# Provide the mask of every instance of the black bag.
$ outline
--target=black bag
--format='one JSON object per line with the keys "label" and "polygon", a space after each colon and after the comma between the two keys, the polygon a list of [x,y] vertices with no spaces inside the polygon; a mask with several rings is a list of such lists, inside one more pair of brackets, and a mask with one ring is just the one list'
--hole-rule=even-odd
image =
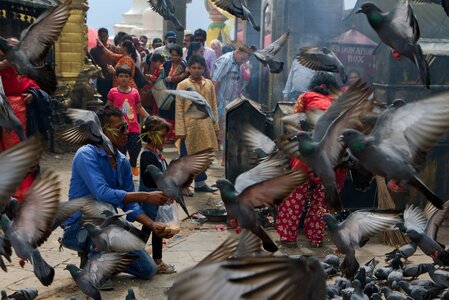
{"label": "black bag", "polygon": [[138,67],[135,67],[134,81],[139,90],[149,83],[146,79],[142,72],[141,71]]}

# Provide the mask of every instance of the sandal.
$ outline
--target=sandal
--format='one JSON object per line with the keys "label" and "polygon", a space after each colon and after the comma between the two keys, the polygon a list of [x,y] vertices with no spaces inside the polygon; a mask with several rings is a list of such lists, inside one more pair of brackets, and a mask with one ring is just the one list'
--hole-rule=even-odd
{"label": "sandal", "polygon": [[170,274],[177,273],[176,269],[175,269],[174,265],[170,264],[167,264],[163,262],[161,262],[158,266],[157,274]]}

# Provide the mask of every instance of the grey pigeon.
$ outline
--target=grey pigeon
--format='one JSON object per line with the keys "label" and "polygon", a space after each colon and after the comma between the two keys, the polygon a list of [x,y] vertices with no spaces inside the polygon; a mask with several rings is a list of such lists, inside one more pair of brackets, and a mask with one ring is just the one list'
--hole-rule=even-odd
{"label": "grey pigeon", "polygon": [[36,276],[43,285],[47,286],[52,283],[54,275],[54,270],[42,257],[37,247],[43,244],[51,234],[52,230],[51,225],[59,204],[60,192],[59,181],[56,175],[51,172],[47,172],[41,174],[34,182],[20,206],[15,220],[1,226],[6,233],[6,237],[11,241],[11,244],[17,256],[21,259],[20,263],[23,268],[24,261],[29,261],[32,263],[34,272]]}
{"label": "grey pigeon", "polygon": [[323,260],[323,262],[333,266],[333,267],[338,268],[340,267],[340,260],[338,256],[332,254],[327,254]]}
{"label": "grey pigeon", "polygon": [[354,289],[354,291],[351,296],[350,299],[351,300],[369,300],[368,296],[364,294],[361,282],[358,280],[356,279],[352,281],[352,285]]}
{"label": "grey pigeon", "polygon": [[168,294],[168,299],[199,300],[238,299],[279,299],[320,300],[325,299],[325,280],[326,276],[318,260],[314,257],[306,257],[302,256],[297,258],[281,257],[258,257],[240,258],[196,267],[178,276]]}
{"label": "grey pigeon", "polygon": [[257,156],[257,158],[262,160],[274,155],[278,152],[278,148],[276,144],[273,140],[263,133],[249,124],[246,124],[242,130],[242,137],[244,144],[248,147],[250,151],[254,152]]}
{"label": "grey pigeon", "polygon": [[172,1],[173,0],[148,0],[149,3],[152,9],[160,15],[166,20],[172,22],[175,26],[177,31],[182,31],[184,30],[184,26],[183,26],[175,15],[175,7]]}
{"label": "grey pigeon", "polygon": [[373,281],[371,282],[370,282],[365,285],[364,292],[368,297],[371,297],[373,294],[381,292],[380,291],[380,287]]}
{"label": "grey pigeon", "polygon": [[449,286],[449,272],[444,270],[436,270],[434,266],[432,264],[428,264],[428,272],[430,277],[437,285],[441,287],[448,288]]}
{"label": "grey pigeon", "polygon": [[391,288],[396,290],[398,287],[399,282],[403,280],[403,276],[401,268],[396,270],[391,271],[387,278],[387,283],[389,286]]}
{"label": "grey pigeon", "polygon": [[20,40],[15,46],[2,37],[0,37],[0,49],[4,54],[8,61],[20,75],[26,76],[34,80],[47,93],[51,94],[56,90],[57,84],[55,71],[49,65],[45,64],[45,60],[50,49],[59,37],[61,32],[69,17],[70,13],[71,0],[66,0],[56,6],[50,8],[42,14],[25,30],[21,34]]}
{"label": "grey pigeon", "polygon": [[383,287],[382,286],[381,291],[384,295],[386,300],[412,300],[411,298],[399,292],[395,291],[392,290],[387,287]]}
{"label": "grey pigeon", "polygon": [[260,62],[265,66],[269,65],[268,66],[271,73],[278,73],[282,72],[283,67],[285,63],[274,60],[274,56],[280,51],[287,41],[290,33],[287,32],[282,35],[278,39],[262,50],[258,50],[252,47],[253,51],[252,53],[256,58]]}
{"label": "grey pigeon", "polygon": [[377,268],[374,273],[374,275],[377,279],[381,281],[386,280],[387,280],[388,276],[393,270],[394,269],[390,266],[386,266],[388,267]]}
{"label": "grey pigeon", "polygon": [[424,288],[419,286],[411,286],[408,282],[404,281],[400,281],[399,284],[400,287],[404,292],[415,300],[429,300],[434,299],[434,295],[431,294],[431,292]]}
{"label": "grey pigeon", "polygon": [[355,289],[354,285],[354,281],[356,281],[357,280],[360,285],[360,288],[363,290],[367,282],[367,280],[370,280],[367,277],[366,271],[365,269],[360,267],[357,271],[355,275],[353,283],[353,286]]}
{"label": "grey pigeon", "polygon": [[86,228],[94,244],[95,252],[129,252],[135,250],[141,250],[145,248],[145,243],[135,235],[116,225],[109,225],[105,227],[97,226],[91,223],[86,223],[82,225]]}
{"label": "grey pigeon", "polygon": [[300,131],[293,139],[297,139],[300,157],[320,180],[324,187],[326,204],[328,209],[332,211],[338,211],[342,210],[342,206],[337,186],[334,168],[338,165],[345,152],[344,146],[337,140],[343,129],[355,127],[360,116],[371,110],[372,106],[372,101],[367,100],[373,90],[360,81],[350,87],[348,91],[333,101],[333,103],[318,120],[311,137],[307,132]]}
{"label": "grey pigeon", "polygon": [[368,171],[386,178],[408,182],[421,192],[437,208],[443,208],[444,201],[434,194],[418,177],[417,170],[425,161],[425,155],[449,128],[449,119],[447,115],[449,111],[449,93],[442,93],[423,100],[399,106],[394,103],[379,117],[371,134],[367,136],[356,130],[350,129],[343,130],[341,139],[348,147],[352,153]]}
{"label": "grey pigeon", "polygon": [[0,127],[6,129],[14,131],[20,139],[22,141],[26,139],[25,134],[21,123],[15,114],[5,94],[0,91]]}
{"label": "grey pigeon", "polygon": [[31,171],[38,163],[43,152],[43,148],[41,140],[36,137],[31,137],[26,140],[0,153],[0,214],[4,213],[6,207],[10,200],[10,197],[25,177],[27,173]]}
{"label": "grey pigeon", "polygon": [[446,252],[441,245],[425,234],[424,233],[420,233],[415,230],[411,229],[412,230],[407,230],[407,236],[412,242],[416,243],[418,247],[422,250],[423,253],[432,258],[434,262],[441,266],[445,266],[449,265],[449,253]]}
{"label": "grey pigeon", "polygon": [[[214,158],[214,152],[210,148],[192,155],[188,155],[171,161],[166,171],[162,172],[154,165],[149,165],[144,172],[149,173],[159,189],[168,197],[178,202],[188,216],[190,216],[187,209],[182,192],[182,188],[190,186],[193,178],[206,170],[211,164]],[[145,182],[143,178],[143,183],[148,186],[151,186]]]}
{"label": "grey pigeon", "polygon": [[371,2],[367,2],[363,3],[357,13],[364,13],[367,17],[369,23],[378,35],[381,41],[393,49],[399,54],[406,57],[416,64],[424,85],[430,89],[430,76],[428,64],[423,54],[421,47],[417,42],[420,36],[419,26],[408,0],[400,0],[392,11],[384,13],[381,9]]}
{"label": "grey pigeon", "polygon": [[420,264],[411,264],[404,266],[403,271],[403,275],[405,278],[409,278],[410,277],[413,279],[415,279],[419,277],[420,275],[425,273],[429,271],[429,267],[434,265],[426,263],[422,263]]}
{"label": "grey pigeon", "polygon": [[247,20],[256,31],[260,31],[260,26],[256,24],[256,22],[251,12],[248,8],[246,2],[246,0],[216,0],[212,2],[218,7],[225,10],[231,14],[242,19],[243,20]]}
{"label": "grey pigeon", "polygon": [[346,220],[339,224],[335,218],[330,214],[326,214],[323,216],[323,220],[326,225],[332,240],[337,247],[337,251],[346,255],[341,265],[342,274],[348,279],[352,279],[359,268],[359,264],[356,259],[355,254],[355,246],[359,245],[371,236],[379,232],[387,229],[393,226],[398,221],[397,217],[386,215],[373,213],[366,211],[356,211],[348,216]]}
{"label": "grey pigeon", "polygon": [[386,260],[390,260],[397,256],[398,255],[403,258],[407,260],[410,257],[416,252],[417,246],[417,245],[413,243],[409,243],[397,248],[390,252],[385,254],[386,258]]}
{"label": "grey pigeon", "polygon": [[135,295],[134,290],[131,288],[129,288],[128,291],[128,293],[126,297],[125,296],[125,300],[137,300],[136,296]]}
{"label": "grey pigeon", "polygon": [[225,205],[227,212],[231,217],[236,219],[240,227],[250,230],[262,240],[264,249],[271,252],[278,251],[277,247],[263,228],[261,222],[255,213],[254,208],[267,206],[272,207],[278,204],[294,190],[294,188],[304,183],[307,179],[307,174],[300,172],[290,172],[283,175],[263,181],[254,185],[248,187],[240,193],[237,193],[233,184],[229,181],[225,179],[218,179],[216,185],[220,191],[221,197]]}
{"label": "grey pigeon", "polygon": [[10,295],[8,297],[15,300],[32,300],[38,297],[38,290],[34,288],[24,288],[26,289],[22,289],[18,290]]}
{"label": "grey pigeon", "polygon": [[6,291],[5,290],[1,290],[1,300],[9,300],[9,296],[8,298]]}
{"label": "grey pigeon", "polygon": [[304,66],[313,70],[320,71],[339,73],[343,83],[346,83],[348,78],[342,63],[333,51],[325,47],[303,47],[297,56],[297,60]]}
{"label": "grey pigeon", "polygon": [[7,261],[11,262],[11,260],[12,250],[10,241],[4,237],[0,235],[0,267],[3,271],[7,272],[7,268],[3,260],[2,255]]}
{"label": "grey pigeon", "polygon": [[[67,110],[67,116],[74,121],[81,124],[72,127],[61,132],[59,136],[63,141],[69,144],[79,145],[90,144],[102,146],[106,153],[111,157],[115,156],[114,148],[109,138],[104,134],[103,130],[110,130],[107,128],[102,128],[100,121],[96,113],[92,111],[71,108]],[[112,134],[116,134],[115,132],[111,130]]]}
{"label": "grey pigeon", "polygon": [[380,294],[381,293],[374,293],[372,294],[370,299],[373,300],[382,300],[382,298]]}
{"label": "grey pigeon", "polygon": [[443,292],[440,299],[443,300],[449,300],[449,290],[447,290]]}
{"label": "grey pigeon", "polygon": [[449,1],[447,0],[412,0],[413,3],[431,3],[438,4],[442,6],[447,16],[449,16]]}
{"label": "grey pigeon", "polygon": [[109,253],[100,253],[91,257],[90,257],[83,269],[80,269],[76,266],[72,264],[68,264],[65,269],[69,271],[79,289],[85,294],[95,300],[101,300],[101,296],[99,288],[105,281],[115,274],[119,273],[126,269],[137,257],[137,256],[131,254]]}
{"label": "grey pigeon", "polygon": [[124,213],[120,214],[118,214],[113,211],[108,210],[104,210],[102,213],[105,217],[104,221],[100,224],[100,228],[104,228],[110,225],[115,225],[120,227],[131,233],[139,238],[145,242],[147,241],[148,235],[144,233],[139,229],[135,227],[132,223],[127,221],[124,217],[125,216],[132,212],[133,211],[128,211]]}
{"label": "grey pigeon", "polygon": [[[211,119],[212,123],[216,123],[216,119],[213,111],[207,100],[199,93],[193,88],[190,87],[185,90],[165,90],[166,93],[171,94],[175,96],[180,100],[190,100],[191,104],[188,109],[186,113],[188,116],[194,119],[204,119],[208,117]],[[189,105],[189,103],[185,103],[184,105]]]}

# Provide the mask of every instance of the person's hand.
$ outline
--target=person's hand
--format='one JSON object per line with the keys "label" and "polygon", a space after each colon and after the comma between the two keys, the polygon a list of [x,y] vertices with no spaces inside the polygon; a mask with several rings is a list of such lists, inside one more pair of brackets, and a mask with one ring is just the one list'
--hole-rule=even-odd
{"label": "person's hand", "polygon": [[23,93],[22,96],[24,97],[24,101],[26,104],[30,104],[33,100],[33,98],[32,94],[28,93]]}
{"label": "person's hand", "polygon": [[112,74],[115,74],[115,68],[113,66],[108,64],[107,67],[108,72]]}
{"label": "person's hand", "polygon": [[178,139],[185,140],[186,136],[187,135],[178,135],[176,136]]}
{"label": "person's hand", "polygon": [[156,191],[152,192],[148,192],[147,202],[157,205],[161,206],[162,205],[173,202],[173,200],[169,198],[160,191]]}
{"label": "person's hand", "polygon": [[152,228],[151,228],[154,233],[161,238],[169,239],[169,238],[173,237],[174,233],[173,235],[170,230],[166,230],[168,229],[168,226],[164,224],[156,222],[154,222]]}

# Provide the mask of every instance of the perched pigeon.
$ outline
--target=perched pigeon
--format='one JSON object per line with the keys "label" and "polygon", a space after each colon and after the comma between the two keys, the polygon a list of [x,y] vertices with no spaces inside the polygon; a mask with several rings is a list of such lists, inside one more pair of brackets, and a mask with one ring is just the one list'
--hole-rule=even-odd
{"label": "perched pigeon", "polygon": [[259,61],[265,66],[269,65],[268,66],[271,73],[279,73],[283,70],[284,63],[274,60],[274,56],[280,51],[287,41],[289,36],[290,32],[286,32],[280,37],[275,41],[265,48],[261,50],[258,50],[254,48],[252,53],[256,58]]}
{"label": "perched pigeon", "polygon": [[430,76],[428,63],[423,54],[421,47],[417,42],[420,36],[420,31],[419,26],[408,0],[400,0],[392,11],[384,13],[381,9],[371,2],[367,2],[363,3],[357,13],[364,13],[367,17],[368,21],[371,26],[377,33],[382,42],[383,42],[399,54],[408,58],[416,65],[420,73],[421,79],[426,87],[430,89]]}
{"label": "perched pigeon", "polygon": [[[47,172],[40,175],[34,182],[20,206],[14,221],[2,224],[2,228],[6,232],[6,236],[11,242],[11,244],[16,254],[21,260],[21,266],[23,267],[24,261],[29,261],[32,263],[35,275],[43,285],[47,286],[52,283],[54,275],[54,269],[45,262],[37,248],[45,242],[50,235],[52,231],[51,225],[58,208],[60,193],[59,181],[56,175],[51,172]],[[6,217],[4,214],[2,218]]]}
{"label": "perched pigeon", "polygon": [[[77,145],[92,144],[102,146],[109,156],[114,156],[115,154],[113,145],[109,138],[104,134],[103,130],[108,130],[107,128],[103,129],[96,113],[96,112],[79,109],[67,109],[67,115],[74,121],[81,122],[81,124],[65,130],[60,134],[60,138],[67,143]],[[116,133],[111,130],[112,135]]]}
{"label": "perched pigeon", "polygon": [[444,201],[434,194],[418,177],[417,170],[425,161],[425,155],[438,140],[449,128],[449,119],[447,115],[449,111],[449,93],[442,93],[423,100],[398,106],[395,101],[379,118],[371,134],[367,136],[356,130],[352,129],[343,130],[341,139],[348,147],[352,153],[368,171],[386,178],[408,182],[426,196],[432,204],[438,208],[443,208]]}
{"label": "perched pigeon", "polygon": [[182,31],[184,30],[184,26],[183,26],[175,15],[175,7],[172,1],[173,0],[148,0],[149,3],[152,9],[160,15],[166,20],[172,22],[175,26],[177,31]]}
{"label": "perched pigeon", "polygon": [[372,108],[372,102],[368,98],[372,91],[367,85],[359,82],[351,86],[348,91],[335,100],[332,105],[328,109],[318,120],[311,137],[307,132],[300,131],[296,136],[290,139],[296,139],[300,155],[299,159],[303,160],[315,175],[319,177],[324,187],[327,208],[333,211],[338,211],[342,210],[339,193],[337,187],[334,169],[340,162],[345,152],[343,145],[338,141],[338,137],[341,133],[343,129],[358,126],[359,117]]}
{"label": "perched pigeon", "polygon": [[242,19],[243,20],[247,20],[256,31],[260,31],[260,26],[257,25],[255,20],[251,12],[248,8],[246,2],[246,0],[216,0],[212,2],[218,7],[225,10],[231,14]]}
{"label": "perched pigeon", "polygon": [[76,266],[72,264],[68,264],[66,268],[70,273],[79,289],[85,294],[95,300],[101,300],[101,296],[99,288],[105,281],[115,274],[119,273],[126,269],[137,257],[137,256],[129,254],[111,253],[99,253],[89,258],[89,259],[84,268],[80,269]]}
{"label": "perched pigeon", "polygon": [[22,141],[26,139],[25,134],[22,126],[20,121],[15,114],[5,94],[0,92],[0,127],[6,129],[14,131],[20,139]]}
{"label": "perched pigeon", "polygon": [[116,225],[109,225],[105,227],[97,226],[91,223],[86,223],[82,225],[86,228],[94,244],[95,252],[121,252],[123,253],[135,250],[141,250],[145,248],[145,243],[135,235]]}
{"label": "perched pigeon", "polygon": [[221,197],[228,213],[231,217],[236,219],[240,227],[249,230],[259,237],[262,241],[264,249],[271,252],[278,251],[277,247],[263,228],[253,208],[266,206],[271,207],[279,203],[293,191],[293,189],[302,184],[307,180],[307,174],[300,172],[290,172],[286,174],[264,181],[248,187],[239,194],[232,183],[225,179],[221,179],[217,180],[216,185],[220,191]]}
{"label": "perched pigeon", "polygon": [[338,252],[346,255],[341,265],[342,274],[348,279],[352,279],[359,268],[359,264],[356,259],[355,254],[355,245],[363,246],[367,242],[367,238],[381,231],[391,228],[394,224],[398,222],[398,217],[362,211],[356,211],[348,216],[346,220],[339,224],[335,218],[330,214],[326,214],[323,216],[323,220],[329,231],[332,240],[337,247]]}
{"label": "perched pigeon", "polygon": [[31,137],[26,140],[0,153],[0,215],[4,212],[6,207],[10,200],[10,197],[25,177],[27,173],[31,171],[38,163],[43,152],[43,148],[41,140],[36,137]]}
{"label": "perched pigeon", "polygon": [[239,299],[279,299],[320,300],[325,299],[325,280],[326,276],[318,260],[314,257],[306,257],[302,256],[298,258],[280,257],[260,257],[242,258],[200,266],[181,274],[175,281],[174,285],[169,291],[168,299],[198,300]]}
{"label": "perched pigeon", "polygon": [[333,51],[325,47],[304,47],[300,49],[300,52],[297,56],[297,61],[304,66],[313,70],[320,71],[339,73],[343,83],[346,83],[348,78],[342,63],[338,58]]}
{"label": "perched pigeon", "polygon": [[[190,185],[194,177],[205,171],[211,164],[214,158],[214,152],[208,148],[206,150],[174,160],[172,160],[166,171],[162,173],[155,165],[149,165],[145,171],[145,172],[150,174],[153,179],[157,184],[158,190],[162,191],[165,195],[180,204],[185,213],[189,216],[182,192],[182,189]],[[143,178],[144,185],[151,186],[145,182],[145,178]]]}
{"label": "perched pigeon", "polygon": [[61,32],[69,17],[70,11],[71,0],[64,0],[63,2],[54,7],[50,8],[41,15],[24,31],[21,34],[20,41],[14,46],[1,36],[0,39],[0,49],[4,54],[7,60],[15,69],[20,74],[28,77],[34,80],[45,91],[50,94],[53,94],[57,86],[56,74],[52,67],[45,64],[45,60],[50,49],[59,37]]}
{"label": "perched pigeon", "polygon": [[[185,100],[190,100],[191,104],[186,114],[190,117],[194,119],[204,119],[208,117],[211,119],[212,123],[216,123],[216,119],[213,112],[211,107],[206,99],[199,93],[192,88],[187,88],[187,90],[165,90],[166,94],[171,94],[178,97],[176,99]],[[187,102],[186,105],[190,105]]]}
{"label": "perched pigeon", "polygon": [[38,290],[34,288],[26,288],[17,291],[8,296],[10,298],[16,300],[32,300],[38,297]]}
{"label": "perched pigeon", "polygon": [[412,0],[413,3],[431,3],[438,4],[442,6],[447,16],[449,16],[449,1],[447,0]]}

